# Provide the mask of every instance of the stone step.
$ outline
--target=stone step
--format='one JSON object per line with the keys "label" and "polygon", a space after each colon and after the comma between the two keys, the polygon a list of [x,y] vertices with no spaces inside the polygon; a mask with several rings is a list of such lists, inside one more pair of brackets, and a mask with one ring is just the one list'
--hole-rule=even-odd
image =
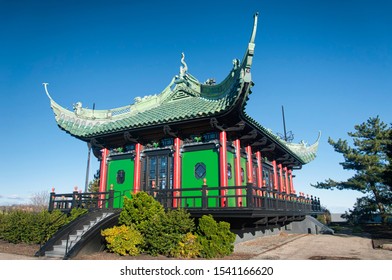
{"label": "stone step", "polygon": [[45,257],[60,259],[62,259],[64,257],[64,253],[63,253],[53,250],[49,251],[46,251],[45,253]]}
{"label": "stone step", "polygon": [[[68,238],[68,252],[74,246],[89,229],[107,217],[113,214],[111,213],[103,213],[102,215],[88,222],[86,223],[88,224],[83,225],[83,229],[76,230],[76,234],[69,235]],[[53,250],[45,252],[45,256],[55,258],[63,258],[65,254],[66,250],[67,243],[67,239],[62,239],[60,245],[55,245],[53,246]]]}
{"label": "stone step", "polygon": [[64,253],[62,254],[64,254],[66,250],[66,246],[61,244],[62,245],[54,245],[53,247],[53,251],[62,252]]}

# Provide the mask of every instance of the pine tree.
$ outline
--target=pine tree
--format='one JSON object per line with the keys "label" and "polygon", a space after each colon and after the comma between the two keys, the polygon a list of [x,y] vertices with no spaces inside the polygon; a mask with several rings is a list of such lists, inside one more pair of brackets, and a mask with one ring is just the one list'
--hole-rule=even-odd
{"label": "pine tree", "polygon": [[391,157],[391,130],[378,116],[374,118],[370,118],[365,122],[354,127],[356,131],[347,133],[353,139],[353,148],[348,144],[347,140],[340,139],[336,142],[329,137],[328,142],[333,146],[335,151],[342,154],[345,161],[340,163],[345,170],[352,170],[356,172],[352,177],[345,181],[337,181],[329,179],[324,182],[317,182],[313,187],[324,189],[337,189],[341,190],[348,189],[359,191],[365,194],[366,202],[373,202],[374,207],[382,217],[384,222],[386,221],[392,200],[392,191],[388,181],[388,175],[391,169],[390,161]]}
{"label": "pine tree", "polygon": [[98,169],[94,175],[94,179],[93,180],[89,182],[88,188],[88,192],[92,193],[99,192],[100,177],[100,173]]}

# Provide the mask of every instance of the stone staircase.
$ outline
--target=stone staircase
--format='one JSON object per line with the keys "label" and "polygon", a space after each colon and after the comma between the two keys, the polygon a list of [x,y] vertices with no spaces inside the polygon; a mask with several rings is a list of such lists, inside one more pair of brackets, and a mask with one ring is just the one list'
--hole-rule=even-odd
{"label": "stone staircase", "polygon": [[92,218],[84,223],[81,228],[76,230],[70,231],[74,234],[69,234],[60,240],[59,244],[53,245],[53,249],[46,251],[44,256],[50,258],[63,259],[66,255],[83,237],[90,230],[96,225],[108,217],[114,214],[110,212],[103,212],[99,217]]}

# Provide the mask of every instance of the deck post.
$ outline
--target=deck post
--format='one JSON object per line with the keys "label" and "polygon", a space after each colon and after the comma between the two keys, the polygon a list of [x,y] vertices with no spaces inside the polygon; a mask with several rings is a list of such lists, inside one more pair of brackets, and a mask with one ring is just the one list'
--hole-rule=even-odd
{"label": "deck post", "polygon": [[242,207],[243,203],[242,202],[242,188],[240,188],[242,185],[242,179],[243,179],[241,175],[241,144],[239,139],[235,139],[233,143],[234,143],[235,151],[235,157],[234,161],[235,167],[235,184],[237,187],[235,190],[236,197],[237,203],[237,207]]}
{"label": "deck post", "polygon": [[202,209],[205,210],[208,208],[208,195],[207,197],[208,193],[207,188],[208,187],[206,183],[206,179],[202,180],[204,181],[202,187]]}
{"label": "deck post", "polygon": [[55,194],[55,189],[53,186],[51,193],[50,192],[49,204],[48,211],[51,212],[54,210],[54,206]]}
{"label": "deck post", "polygon": [[114,205],[114,193],[113,184],[111,184],[110,187],[108,201],[108,207],[109,209],[113,209]]}
{"label": "deck post", "polygon": [[252,182],[248,182],[246,187],[247,193],[246,191],[247,203],[247,207],[250,208],[254,208],[254,202],[253,197],[254,199],[253,192],[253,186]]}
{"label": "deck post", "polygon": [[75,185],[74,190],[72,194],[72,200],[71,209],[76,208],[77,208],[77,199],[78,193],[78,189]]}

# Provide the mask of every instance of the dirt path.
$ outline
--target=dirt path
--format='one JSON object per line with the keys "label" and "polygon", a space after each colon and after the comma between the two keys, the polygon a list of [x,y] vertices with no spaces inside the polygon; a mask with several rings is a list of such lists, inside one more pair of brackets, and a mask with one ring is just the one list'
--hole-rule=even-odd
{"label": "dirt path", "polygon": [[[345,259],[384,260],[392,260],[392,251],[379,249],[373,249],[371,238],[361,237],[339,234],[337,235],[295,235],[282,238],[281,242],[276,242],[266,246],[266,237],[257,238],[251,241],[244,242],[236,246],[236,254],[240,253],[244,254],[253,252],[249,259],[292,260],[325,259]],[[279,237],[272,237],[269,239],[278,241]]]}
{"label": "dirt path", "polygon": [[[298,260],[321,259],[346,259],[385,260],[392,260],[392,251],[379,249],[373,249],[371,239],[367,237],[361,237],[343,234],[329,235],[282,234],[281,234],[280,235],[260,237],[249,241],[239,243],[235,245],[235,249],[233,255],[224,258],[230,260]],[[37,245],[12,244],[4,242],[0,242],[0,259],[6,259],[10,260],[19,259],[34,259],[34,253],[39,249]],[[97,253],[79,256],[77,259],[91,260],[122,260],[126,259],[145,260],[168,259],[165,257],[154,257],[143,255],[135,257],[122,257],[106,252]]]}

